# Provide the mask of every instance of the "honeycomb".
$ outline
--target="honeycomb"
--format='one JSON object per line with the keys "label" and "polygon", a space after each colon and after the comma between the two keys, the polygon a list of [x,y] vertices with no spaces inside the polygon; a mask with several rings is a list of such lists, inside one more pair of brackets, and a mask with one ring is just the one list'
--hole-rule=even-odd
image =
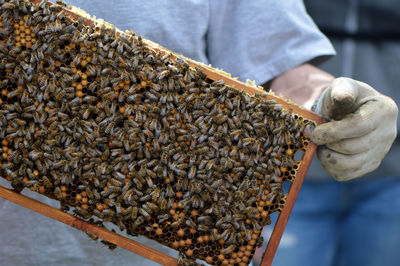
{"label": "honeycomb", "polygon": [[305,126],[314,123],[284,108],[272,100],[265,100],[266,92],[251,96],[230,86],[219,80],[211,80],[198,68],[189,65],[186,59],[152,49],[143,39],[132,32],[122,33],[109,24],[97,21],[94,27],[88,26],[84,19],[71,16],[70,8],[60,1],[55,4],[45,1],[38,3],[21,0],[0,1],[0,82],[1,96],[0,103],[1,175],[19,192],[26,188],[60,201],[62,210],[73,213],[86,221],[101,224],[111,222],[132,236],[143,235],[180,252],[179,264],[193,264],[197,258],[213,265],[248,265],[256,248],[263,242],[260,233],[263,226],[270,224],[270,213],[281,211],[287,195],[283,192],[283,182],[293,181],[300,163],[293,157],[297,151],[305,151],[309,142],[304,133]]}

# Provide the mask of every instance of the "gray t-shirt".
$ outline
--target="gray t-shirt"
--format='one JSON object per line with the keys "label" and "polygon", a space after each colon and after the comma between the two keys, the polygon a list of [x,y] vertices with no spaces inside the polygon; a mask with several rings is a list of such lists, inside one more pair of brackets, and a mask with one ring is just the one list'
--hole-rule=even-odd
{"label": "gray t-shirt", "polygon": [[[321,34],[305,11],[302,1],[298,0],[236,1],[221,0],[217,1],[196,0],[174,1],[158,0],[154,1],[104,0],[72,0],[67,2],[79,7],[93,15],[112,23],[122,30],[133,29],[139,34],[166,47],[173,51],[225,70],[242,80],[251,79],[261,84],[286,71],[300,64],[319,57],[334,54],[334,50],[328,40]],[[4,200],[0,198],[0,228],[2,243],[0,250],[0,266],[20,265],[141,265],[145,263],[142,258],[120,248],[111,252],[102,245],[91,240],[83,233],[74,229]],[[57,203],[27,190],[28,195],[58,207]],[[160,248],[154,241],[144,240],[147,245]],[[5,181],[1,179],[0,184],[5,185]],[[146,262],[148,266],[156,263]],[[165,253],[168,248],[161,248]]]}

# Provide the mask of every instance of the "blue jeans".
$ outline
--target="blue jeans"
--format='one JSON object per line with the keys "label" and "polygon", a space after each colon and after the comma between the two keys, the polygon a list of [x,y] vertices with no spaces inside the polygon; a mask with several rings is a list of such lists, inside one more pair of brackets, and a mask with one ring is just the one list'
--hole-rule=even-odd
{"label": "blue jeans", "polygon": [[[341,183],[335,181],[318,183],[314,182],[305,182],[301,190],[272,265],[277,266],[382,266],[400,266],[400,177],[385,177],[380,179],[355,181]],[[263,232],[268,240],[272,228],[265,228]]]}

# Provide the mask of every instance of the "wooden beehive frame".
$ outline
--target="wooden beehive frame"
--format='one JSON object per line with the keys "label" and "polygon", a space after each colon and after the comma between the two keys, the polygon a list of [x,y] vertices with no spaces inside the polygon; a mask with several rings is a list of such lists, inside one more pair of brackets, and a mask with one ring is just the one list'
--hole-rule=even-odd
{"label": "wooden beehive frame", "polygon": [[[8,200],[76,228],[83,231],[92,233],[105,240],[159,263],[167,265],[177,265],[177,260],[169,256],[136,242],[104,229],[83,221],[71,215],[1,187],[0,188],[0,196]],[[287,201],[280,214],[270,239],[266,250],[263,256],[262,265],[270,265],[272,261],[296,198],[316,148],[315,144],[309,143],[303,157],[295,179],[288,193]],[[256,87],[243,83],[224,74],[210,67],[185,58],[190,65],[198,67],[206,74],[209,79],[216,80],[222,80],[227,84],[237,89],[242,90],[250,95],[260,94],[260,90]],[[318,123],[322,122],[321,118],[314,114],[271,94],[265,96],[266,100],[273,99],[285,109],[292,109],[293,113]],[[170,53],[172,52],[154,43],[145,40],[145,42],[150,48],[163,53]],[[83,21],[86,25],[95,28],[97,25],[95,21],[87,17],[83,17]],[[65,9],[66,13],[76,21],[80,15]],[[35,3],[39,3],[39,0],[31,0]],[[118,34],[125,34],[122,31]]]}

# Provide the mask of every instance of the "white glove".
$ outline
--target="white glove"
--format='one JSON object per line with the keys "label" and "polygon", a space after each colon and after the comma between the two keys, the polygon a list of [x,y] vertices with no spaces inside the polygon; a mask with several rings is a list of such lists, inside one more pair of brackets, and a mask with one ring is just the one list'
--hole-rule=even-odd
{"label": "white glove", "polygon": [[318,145],[325,145],[318,148],[317,154],[323,168],[333,177],[339,181],[346,181],[361,176],[374,170],[379,166],[382,160],[390,148],[397,134],[396,123],[397,121],[398,109],[394,101],[390,98],[379,93],[366,83],[361,82],[348,78],[337,78],[331,84],[323,93],[318,102],[315,111],[324,117],[330,119],[330,122],[317,126],[311,134],[311,140]]}

